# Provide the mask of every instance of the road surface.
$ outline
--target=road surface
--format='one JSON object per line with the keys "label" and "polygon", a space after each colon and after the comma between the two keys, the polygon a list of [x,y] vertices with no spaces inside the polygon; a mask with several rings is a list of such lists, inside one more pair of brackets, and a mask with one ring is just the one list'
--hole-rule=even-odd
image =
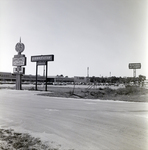
{"label": "road surface", "polygon": [[39,93],[43,93],[45,92],[34,91],[30,91],[24,90],[20,91],[4,89],[0,89],[0,128],[11,128],[18,132],[26,132],[36,137],[40,137],[43,141],[47,141],[52,145],[50,146],[56,147],[62,150],[127,150],[148,150],[148,103],[130,102],[121,102],[94,100],[83,99],[61,98],[55,98],[36,95]]}

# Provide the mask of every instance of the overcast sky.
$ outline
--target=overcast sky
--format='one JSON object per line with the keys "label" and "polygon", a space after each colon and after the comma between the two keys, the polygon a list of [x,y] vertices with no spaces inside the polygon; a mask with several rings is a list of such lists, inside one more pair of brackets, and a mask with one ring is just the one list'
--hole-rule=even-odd
{"label": "overcast sky", "polygon": [[[23,53],[27,58],[26,74],[35,74],[35,63],[31,62],[31,56],[38,55],[43,55],[54,54],[55,58],[54,62],[48,62],[48,75],[62,75],[71,77],[76,76],[87,76],[87,67],[89,67],[89,76],[105,76],[109,77],[111,71],[111,76],[133,76],[133,70],[128,69],[128,63],[141,63],[141,69],[136,70],[138,77],[139,73],[148,77],[148,0],[0,0],[0,72],[13,72],[12,60],[13,56],[17,54],[15,50],[15,46],[19,41],[20,37],[25,45],[25,49]],[[43,75],[43,67],[39,66],[39,74]]]}

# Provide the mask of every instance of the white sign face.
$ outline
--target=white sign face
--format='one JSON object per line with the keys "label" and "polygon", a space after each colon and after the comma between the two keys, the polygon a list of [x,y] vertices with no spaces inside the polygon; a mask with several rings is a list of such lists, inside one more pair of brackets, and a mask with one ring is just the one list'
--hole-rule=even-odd
{"label": "white sign face", "polygon": [[26,64],[26,57],[21,57],[17,58],[13,58],[13,66],[25,66]]}
{"label": "white sign face", "polygon": [[129,69],[141,69],[141,63],[130,63],[129,65]]}

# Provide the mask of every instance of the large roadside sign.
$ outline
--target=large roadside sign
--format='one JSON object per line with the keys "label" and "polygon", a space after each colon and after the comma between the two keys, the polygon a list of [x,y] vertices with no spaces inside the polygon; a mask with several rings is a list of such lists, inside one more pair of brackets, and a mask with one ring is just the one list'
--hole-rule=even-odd
{"label": "large roadside sign", "polygon": [[31,56],[31,62],[36,62],[36,91],[37,89],[37,78],[38,66],[41,65],[45,65],[46,67],[46,82],[45,91],[47,91],[47,81],[48,67],[48,61],[54,61],[54,55],[38,55],[36,56]]}
{"label": "large roadside sign", "polygon": [[129,69],[141,69],[141,63],[129,63]]}
{"label": "large roadside sign", "polygon": [[54,55],[39,55],[37,56],[31,56],[31,62],[39,62],[42,61],[40,62],[49,61],[54,61]]}

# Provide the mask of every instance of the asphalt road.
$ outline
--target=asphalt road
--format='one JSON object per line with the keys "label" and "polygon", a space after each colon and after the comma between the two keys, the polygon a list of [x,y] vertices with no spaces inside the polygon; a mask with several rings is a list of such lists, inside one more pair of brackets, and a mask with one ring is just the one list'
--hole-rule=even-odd
{"label": "asphalt road", "polygon": [[14,90],[0,89],[0,128],[10,128],[14,129],[19,132],[27,132],[34,136],[39,137],[43,140],[49,142],[53,146],[63,150],[67,150],[71,149],[78,150],[148,150],[148,103],[121,102],[93,100],[79,99],[55,98],[35,95],[41,92],[31,91],[24,91],[26,90],[18,91]]}

